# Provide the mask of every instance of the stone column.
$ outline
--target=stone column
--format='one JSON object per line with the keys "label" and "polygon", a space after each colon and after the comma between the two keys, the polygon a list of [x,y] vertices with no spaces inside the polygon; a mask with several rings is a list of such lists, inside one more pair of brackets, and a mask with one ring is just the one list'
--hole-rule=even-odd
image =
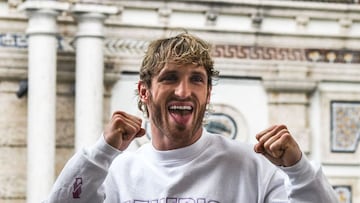
{"label": "stone column", "polygon": [[72,11],[78,23],[78,30],[75,43],[76,49],[76,77],[75,128],[75,150],[79,150],[83,147],[87,147],[95,143],[102,131],[103,127],[103,99],[104,77],[103,40],[104,36],[103,31],[103,24],[108,14],[117,14],[117,7],[87,4],[75,4]]}
{"label": "stone column", "polygon": [[38,203],[45,199],[49,193],[54,181],[55,175],[55,126],[56,118],[55,114],[56,110],[55,104],[56,96],[56,68],[57,48],[58,44],[57,39],[57,22],[56,18],[60,10],[66,10],[69,4],[52,1],[27,1],[19,7],[27,12],[29,17],[28,26],[26,32],[28,36],[28,121],[27,148],[27,203]]}

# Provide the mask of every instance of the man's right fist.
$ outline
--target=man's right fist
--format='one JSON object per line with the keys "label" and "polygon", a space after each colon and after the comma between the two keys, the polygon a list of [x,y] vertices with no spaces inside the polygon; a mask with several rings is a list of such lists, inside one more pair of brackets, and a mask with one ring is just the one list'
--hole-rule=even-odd
{"label": "man's right fist", "polygon": [[132,115],[126,113],[122,111],[117,111],[113,113],[113,114],[111,119],[107,125],[104,130],[104,138],[107,143],[113,147],[123,151],[128,147],[132,140],[138,137],[145,135],[145,129],[141,128],[142,123],[142,119]]}

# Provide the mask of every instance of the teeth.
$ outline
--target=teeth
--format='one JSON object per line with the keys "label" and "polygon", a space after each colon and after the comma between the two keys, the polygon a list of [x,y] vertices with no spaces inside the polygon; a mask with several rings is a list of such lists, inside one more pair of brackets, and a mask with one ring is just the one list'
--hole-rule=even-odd
{"label": "teeth", "polygon": [[170,106],[170,110],[192,110],[192,107],[190,106]]}

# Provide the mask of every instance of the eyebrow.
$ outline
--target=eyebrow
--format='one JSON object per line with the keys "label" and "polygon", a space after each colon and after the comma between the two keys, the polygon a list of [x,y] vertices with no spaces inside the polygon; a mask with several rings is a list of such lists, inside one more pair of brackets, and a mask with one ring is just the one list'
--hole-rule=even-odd
{"label": "eyebrow", "polygon": [[192,74],[200,75],[207,76],[207,75],[206,71],[196,70],[192,70],[191,73]]}
{"label": "eyebrow", "polygon": [[[158,75],[160,75],[164,73],[177,73],[179,68],[182,68],[180,67],[179,67],[175,64],[167,64],[167,66],[166,70],[164,69],[161,70]],[[205,68],[201,69],[200,67],[202,66],[199,65],[195,67],[197,68],[193,70],[191,70],[191,74],[199,74],[204,75],[206,76],[207,74]]]}

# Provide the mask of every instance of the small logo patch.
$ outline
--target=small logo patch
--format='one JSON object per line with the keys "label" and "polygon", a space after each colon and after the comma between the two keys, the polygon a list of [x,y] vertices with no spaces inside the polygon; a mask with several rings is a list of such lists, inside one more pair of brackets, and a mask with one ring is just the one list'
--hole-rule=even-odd
{"label": "small logo patch", "polygon": [[73,192],[72,192],[74,200],[75,199],[80,198],[80,195],[82,191],[81,190],[82,182],[82,178],[80,177],[78,178],[76,178],[73,185]]}

